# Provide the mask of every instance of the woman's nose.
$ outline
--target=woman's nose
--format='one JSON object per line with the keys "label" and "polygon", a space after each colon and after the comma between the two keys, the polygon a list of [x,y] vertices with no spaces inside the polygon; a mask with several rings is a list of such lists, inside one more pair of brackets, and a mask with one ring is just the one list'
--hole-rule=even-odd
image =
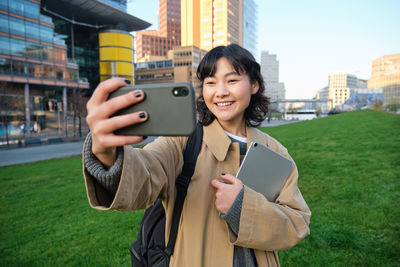
{"label": "woman's nose", "polygon": [[229,94],[229,91],[228,91],[225,83],[220,83],[216,85],[218,86],[217,87],[216,96],[219,97],[223,97]]}

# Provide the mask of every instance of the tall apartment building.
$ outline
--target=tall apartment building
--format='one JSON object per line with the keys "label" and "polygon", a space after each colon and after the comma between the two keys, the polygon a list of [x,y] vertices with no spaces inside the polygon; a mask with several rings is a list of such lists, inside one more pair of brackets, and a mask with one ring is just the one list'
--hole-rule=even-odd
{"label": "tall apartment building", "polygon": [[349,97],[350,97],[351,89],[355,89],[358,88],[358,84],[359,82],[356,76],[350,74],[344,73],[333,73],[329,74],[329,85],[328,98],[333,100],[332,103],[334,108],[338,105],[344,104]]}
{"label": "tall apartment building", "polygon": [[279,83],[279,62],[277,59],[276,55],[271,54],[267,51],[261,51],[261,72],[263,76],[265,83],[265,88],[266,86],[265,92],[266,96],[270,97],[270,101],[273,102],[285,99],[285,90],[284,83]]}
{"label": "tall apartment building", "polygon": [[89,96],[91,92],[99,82],[98,33],[105,29],[118,29],[131,31],[147,28],[150,24],[126,13],[126,0],[87,0],[83,2],[64,0],[1,0],[0,5],[0,95],[1,99],[0,114],[6,115],[5,119],[14,123],[23,124],[28,132],[33,121],[37,122],[42,130],[46,127],[51,117],[57,119],[56,111],[62,111],[61,115],[66,133],[67,116],[71,116],[77,109],[76,103],[82,99],[78,94]]}
{"label": "tall apartment building", "polygon": [[372,62],[372,71],[370,80],[368,82],[368,88],[373,89],[379,88],[383,88],[383,106],[394,104],[400,104],[400,54],[394,54],[390,55],[387,55],[383,57],[376,59]]}
{"label": "tall apartment building", "polygon": [[181,13],[180,9],[181,5],[181,0],[159,0],[159,30],[140,31],[136,32],[136,62],[141,62],[146,61],[163,59],[167,58],[168,51],[181,44]]}
{"label": "tall apartment building", "polygon": [[181,0],[181,22],[182,46],[197,46],[204,50],[208,51],[213,48],[220,45],[227,45],[233,43],[239,44],[251,52],[255,57],[257,52],[257,9],[254,0],[193,0],[189,1]]}

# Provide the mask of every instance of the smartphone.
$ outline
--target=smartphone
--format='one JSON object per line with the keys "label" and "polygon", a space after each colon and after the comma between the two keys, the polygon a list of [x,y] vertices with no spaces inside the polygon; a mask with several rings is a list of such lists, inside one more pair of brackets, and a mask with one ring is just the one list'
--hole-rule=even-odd
{"label": "smartphone", "polygon": [[188,136],[194,133],[196,126],[195,91],[191,83],[185,83],[170,83],[148,84],[122,87],[110,94],[109,99],[132,92],[139,89],[145,93],[145,98],[143,101],[121,110],[112,116],[122,115],[145,110],[148,114],[148,121],[119,129],[115,133],[119,135],[152,136]]}

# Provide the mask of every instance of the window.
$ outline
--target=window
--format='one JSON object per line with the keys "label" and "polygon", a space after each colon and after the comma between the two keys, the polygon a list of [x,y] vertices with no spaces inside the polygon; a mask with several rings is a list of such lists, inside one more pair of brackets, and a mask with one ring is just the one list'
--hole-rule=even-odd
{"label": "window", "polygon": [[26,46],[25,41],[11,38],[11,55],[16,56],[21,56],[21,57],[25,55],[25,50]]}
{"label": "window", "polygon": [[55,73],[54,66],[50,65],[43,65],[43,78],[52,79],[56,78],[55,77]]}
{"label": "window", "polygon": [[8,16],[1,14],[0,15],[0,31],[4,32],[9,33],[8,20]]}
{"label": "window", "polygon": [[47,42],[52,42],[53,38],[53,29],[47,26],[41,25],[40,26],[40,40]]}
{"label": "window", "polygon": [[69,80],[73,81],[77,81],[78,79],[78,70],[74,69],[67,69],[69,76]]}
{"label": "window", "polygon": [[42,48],[40,44],[28,41],[26,43],[25,53],[26,51],[26,56],[31,58],[40,59],[41,59]]}
{"label": "window", "polygon": [[26,17],[35,18],[35,19],[39,18],[39,5],[30,1],[25,0],[24,3],[24,12]]}
{"label": "window", "polygon": [[24,6],[22,2],[22,0],[11,0],[13,1],[9,1],[9,11],[20,15],[24,15]]}
{"label": "window", "polygon": [[0,36],[0,54],[4,54],[9,55],[11,51],[10,50],[9,38],[4,36]]}
{"label": "window", "polygon": [[12,65],[13,74],[17,76],[27,76],[28,74],[28,65],[21,61],[13,61],[13,67]]}
{"label": "window", "polygon": [[29,21],[25,21],[26,37],[29,38],[39,40],[39,25],[35,23]]}
{"label": "window", "polygon": [[42,70],[40,69],[42,68],[40,64],[30,63],[28,66],[28,74],[30,77],[34,77],[39,78],[41,77]]}
{"label": "window", "polygon": [[11,67],[11,63],[10,59],[2,58],[0,56],[0,74],[11,74],[12,72]]}
{"label": "window", "polygon": [[25,28],[24,21],[20,19],[16,18],[10,16],[9,18],[10,24],[10,33],[12,34],[24,36],[25,34]]}

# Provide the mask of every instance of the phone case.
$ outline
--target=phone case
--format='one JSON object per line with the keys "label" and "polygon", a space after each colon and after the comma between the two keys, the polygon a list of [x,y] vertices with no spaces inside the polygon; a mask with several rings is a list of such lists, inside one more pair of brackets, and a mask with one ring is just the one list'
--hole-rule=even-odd
{"label": "phone case", "polygon": [[195,92],[193,86],[189,83],[161,83],[159,84],[150,84],[130,86],[121,87],[116,91],[110,94],[110,98],[116,97],[133,91],[139,89],[145,92],[146,97],[142,102],[135,104],[130,107],[121,110],[114,114],[114,116],[132,113],[132,112],[145,111],[148,113],[148,120],[142,123],[133,125],[117,130],[115,133],[119,135],[154,136],[186,136],[190,135],[195,131],[196,125],[195,96]]}

